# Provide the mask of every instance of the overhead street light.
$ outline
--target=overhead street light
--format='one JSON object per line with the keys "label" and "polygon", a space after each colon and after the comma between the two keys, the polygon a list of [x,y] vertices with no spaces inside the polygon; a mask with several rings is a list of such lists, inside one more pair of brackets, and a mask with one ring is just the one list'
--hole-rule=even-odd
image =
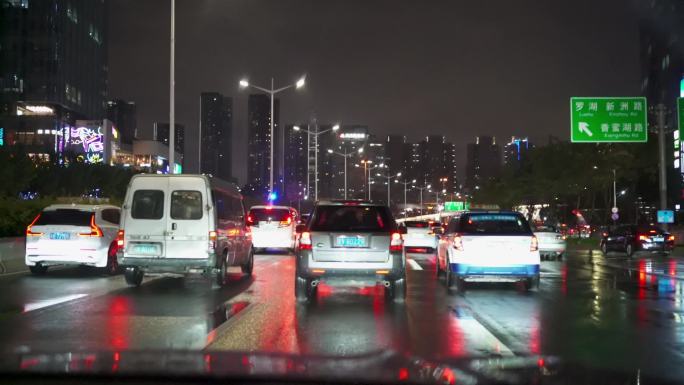
{"label": "overhead street light", "polygon": [[270,95],[270,150],[270,167],[269,190],[269,194],[274,191],[274,144],[275,140],[274,135],[274,96],[278,93],[294,87],[294,88],[299,89],[305,85],[305,77],[301,77],[295,84],[292,84],[276,89],[274,85],[274,79],[271,77],[271,84],[270,88],[266,88],[251,84],[247,79],[240,79],[239,84],[240,88],[246,88],[251,87]]}
{"label": "overhead street light", "polygon": [[[345,147],[345,151],[342,153],[334,151],[331,149],[327,149],[328,154],[333,154],[341,156],[344,158],[344,198],[346,201],[347,197],[347,159],[354,155],[354,152],[347,152]],[[363,146],[356,151],[356,152],[360,154],[363,153]]]}

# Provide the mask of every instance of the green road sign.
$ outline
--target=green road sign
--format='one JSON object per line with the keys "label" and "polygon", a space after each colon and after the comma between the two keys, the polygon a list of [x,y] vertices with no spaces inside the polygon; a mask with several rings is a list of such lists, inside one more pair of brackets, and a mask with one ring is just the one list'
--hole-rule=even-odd
{"label": "green road sign", "polygon": [[647,142],[647,133],[648,129],[647,118],[647,102],[645,97],[571,97],[570,102],[571,136],[572,143],[622,142]]}
{"label": "green road sign", "polygon": [[680,134],[680,138],[683,132],[684,134],[684,97],[682,98],[678,98],[677,100],[678,114],[678,126]]}
{"label": "green road sign", "polygon": [[450,212],[459,211],[469,210],[470,206],[469,202],[457,201],[448,201],[444,203],[444,211]]}

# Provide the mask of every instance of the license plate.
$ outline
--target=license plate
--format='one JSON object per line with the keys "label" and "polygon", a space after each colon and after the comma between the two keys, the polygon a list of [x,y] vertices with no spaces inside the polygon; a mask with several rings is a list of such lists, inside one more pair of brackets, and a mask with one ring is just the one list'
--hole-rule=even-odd
{"label": "license plate", "polygon": [[366,241],[365,237],[359,236],[338,236],[336,239],[336,247],[346,247],[350,248],[361,247],[366,247]]}
{"label": "license plate", "polygon": [[69,232],[53,232],[49,234],[49,239],[54,240],[69,240],[71,235]]}
{"label": "license plate", "polygon": [[664,241],[664,237],[652,237],[652,240],[655,242],[662,242]]}
{"label": "license plate", "polygon": [[155,255],[159,254],[157,245],[149,244],[135,244],[133,248],[134,252],[140,254],[144,254]]}

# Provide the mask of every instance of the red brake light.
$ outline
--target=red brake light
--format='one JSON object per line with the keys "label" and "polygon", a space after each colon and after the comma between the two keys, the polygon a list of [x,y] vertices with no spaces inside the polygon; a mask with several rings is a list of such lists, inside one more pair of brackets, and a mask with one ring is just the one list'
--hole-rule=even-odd
{"label": "red brake light", "polygon": [[312,248],[312,241],[310,232],[302,232],[300,235],[299,242],[299,246],[300,250],[311,250]]}
{"label": "red brake light", "polygon": [[452,242],[453,246],[455,249],[460,251],[464,250],[463,246],[462,237],[459,235],[455,235]]}
{"label": "red brake light", "polygon": [[41,214],[39,213],[34,219],[28,227],[27,225],[26,231],[26,235],[27,237],[32,236],[41,236],[44,234],[39,232],[34,232],[32,231],[32,227],[37,221],[40,218]]}
{"label": "red brake light", "polygon": [[88,233],[79,233],[79,236],[101,237],[103,236],[102,230],[95,223],[95,214],[91,214],[90,228],[90,232]]}
{"label": "red brake light", "polygon": [[398,252],[402,251],[403,246],[403,242],[402,235],[398,232],[393,232],[391,235],[390,245],[389,250],[392,252]]}
{"label": "red brake light", "polygon": [[607,237],[608,235],[608,233],[607,232],[603,232],[602,235],[603,237]]}
{"label": "red brake light", "polygon": [[538,240],[536,236],[532,236],[530,247],[530,250],[531,252],[538,251]]}
{"label": "red brake light", "polygon": [[649,239],[648,236],[644,235],[638,235],[638,240],[641,241],[647,241]]}
{"label": "red brake light", "polygon": [[247,218],[247,225],[250,226],[254,225],[255,224],[254,219],[252,216],[253,215],[248,215]]}
{"label": "red brake light", "polygon": [[667,241],[669,241],[674,242],[675,240],[675,236],[673,235],[669,235],[667,239]]}
{"label": "red brake light", "polygon": [[281,220],[280,223],[281,226],[289,226],[292,222],[292,218],[289,214],[285,219]]}
{"label": "red brake light", "polygon": [[655,234],[658,232],[655,230],[650,230],[649,233],[651,234]]}
{"label": "red brake light", "polygon": [[118,248],[123,248],[124,244],[124,236],[125,234],[124,230],[119,230],[117,234],[117,244]]}

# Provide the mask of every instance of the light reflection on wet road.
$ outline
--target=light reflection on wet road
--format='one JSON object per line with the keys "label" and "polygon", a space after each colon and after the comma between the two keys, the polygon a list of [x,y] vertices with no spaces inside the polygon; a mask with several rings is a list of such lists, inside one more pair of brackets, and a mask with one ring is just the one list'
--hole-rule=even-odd
{"label": "light reflection on wet road", "polygon": [[469,286],[465,293],[448,292],[436,275],[434,255],[411,253],[408,274],[408,297],[405,303],[386,302],[382,288],[332,288],[322,285],[315,301],[305,305],[296,303],[293,294],[294,258],[289,255],[260,255],[256,258],[254,278],[244,279],[237,271],[228,287],[220,289],[199,279],[187,281],[176,278],[158,278],[146,281],[140,288],[127,288],[121,276],[105,277],[79,269],[62,269],[49,272],[45,277],[18,275],[0,278],[0,340],[5,351],[118,351],[130,349],[197,349],[284,352],[333,356],[345,356],[390,350],[438,360],[472,356],[535,354],[555,354],[595,366],[620,367],[634,365],[653,371],[681,377],[684,366],[684,312],[682,306],[684,287],[684,259],[652,256],[629,259],[619,254],[606,256],[586,251],[569,253],[564,261],[542,262],[542,286],[536,291],[526,292],[516,285],[496,284]]}

